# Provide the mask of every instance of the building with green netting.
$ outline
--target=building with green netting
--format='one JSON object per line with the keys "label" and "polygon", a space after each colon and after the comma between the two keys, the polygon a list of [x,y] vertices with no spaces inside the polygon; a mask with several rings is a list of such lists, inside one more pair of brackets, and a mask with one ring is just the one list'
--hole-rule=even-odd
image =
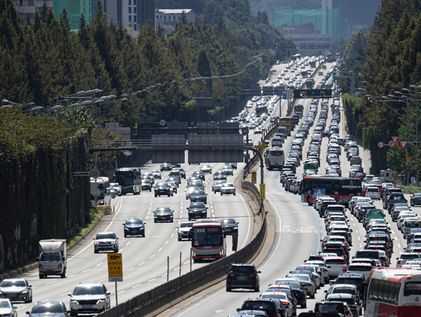
{"label": "building with green netting", "polygon": [[335,39],[341,37],[341,7],[336,8],[310,9],[280,9],[269,12],[268,16],[271,24],[279,29],[286,28],[291,31],[294,29],[298,29],[302,26],[307,26],[307,29],[313,29],[314,33],[316,33],[329,36]]}
{"label": "building with green netting", "polygon": [[55,17],[59,18],[62,14],[65,9],[69,22],[69,26],[71,30],[78,30],[80,25],[80,19],[83,14],[86,23],[92,21],[95,16],[97,8],[98,0],[54,0],[54,10],[53,12]]}

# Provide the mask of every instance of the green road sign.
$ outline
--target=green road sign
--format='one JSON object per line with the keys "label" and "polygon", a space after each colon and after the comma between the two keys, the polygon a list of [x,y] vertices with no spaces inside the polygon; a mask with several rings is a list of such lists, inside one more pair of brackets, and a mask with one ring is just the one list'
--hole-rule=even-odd
{"label": "green road sign", "polygon": [[294,92],[294,98],[298,99],[313,98],[331,98],[332,96],[332,90],[330,89],[295,89]]}

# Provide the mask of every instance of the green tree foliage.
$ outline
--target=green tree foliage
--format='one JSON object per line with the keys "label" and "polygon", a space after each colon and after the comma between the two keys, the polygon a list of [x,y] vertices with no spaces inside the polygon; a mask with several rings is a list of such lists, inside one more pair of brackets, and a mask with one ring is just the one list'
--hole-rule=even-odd
{"label": "green tree foliage", "polygon": [[[376,144],[380,141],[389,141],[391,137],[399,134],[404,138],[410,141],[415,139],[415,123],[407,124],[415,120],[413,105],[409,102],[379,102],[380,98],[412,84],[419,85],[421,80],[421,4],[418,0],[383,0],[381,7],[368,37],[363,34],[359,34],[352,39],[348,48],[347,54],[349,58],[346,71],[352,71],[364,74],[364,90],[361,95],[363,98],[358,119],[359,132],[366,144],[370,146],[375,171],[386,167],[386,151],[379,151]],[[399,160],[397,154],[393,151],[388,154],[387,159],[395,166],[399,161],[402,165],[397,169],[402,169],[405,163],[408,169],[411,164],[406,164],[404,160]],[[415,146],[408,145],[407,150],[408,157],[415,157]],[[413,166],[413,170],[421,168]]]}
{"label": "green tree foliage", "polygon": [[[219,108],[233,109],[239,102],[238,92],[264,72],[270,63],[262,64],[239,77],[225,81],[217,80],[208,83],[198,82],[194,83],[183,81],[193,76],[223,75],[237,72],[257,54],[263,54],[265,61],[274,61],[294,52],[295,46],[278,34],[267,22],[267,15],[261,12],[258,17],[251,16],[248,0],[202,0],[191,4],[198,14],[198,25],[189,25],[184,19],[173,34],[162,36],[148,26],[142,28],[137,38],[132,38],[120,27],[108,24],[101,10],[92,23],[87,24],[82,15],[79,32],[70,32],[66,11],[56,20],[48,10],[43,10],[36,16],[34,25],[22,24],[9,0],[0,0],[0,87],[0,97],[24,104],[31,101],[44,106],[51,106],[55,97],[71,94],[81,90],[100,88],[107,94],[119,95],[136,93],[138,98],[129,98],[127,102],[115,102],[99,112],[97,122],[114,120],[133,126],[146,117],[155,120],[182,120],[191,119],[195,109],[194,95],[208,85],[212,87],[215,108],[210,119],[218,119]],[[208,58],[208,63],[201,62],[204,57]],[[201,67],[207,63],[207,72]]]}

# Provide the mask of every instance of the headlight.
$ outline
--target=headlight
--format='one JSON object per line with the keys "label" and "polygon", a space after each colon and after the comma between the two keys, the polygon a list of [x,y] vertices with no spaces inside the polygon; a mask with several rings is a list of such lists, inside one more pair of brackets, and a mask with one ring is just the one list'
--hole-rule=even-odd
{"label": "headlight", "polygon": [[[29,292],[27,290],[23,290],[22,293],[23,294],[27,294]],[[1,295],[1,291],[0,293]]]}
{"label": "headlight", "polygon": [[105,303],[105,299],[102,299],[98,300],[96,304],[101,304]]}
{"label": "headlight", "polygon": [[78,301],[73,299],[70,299],[70,303],[74,304],[79,305]]}

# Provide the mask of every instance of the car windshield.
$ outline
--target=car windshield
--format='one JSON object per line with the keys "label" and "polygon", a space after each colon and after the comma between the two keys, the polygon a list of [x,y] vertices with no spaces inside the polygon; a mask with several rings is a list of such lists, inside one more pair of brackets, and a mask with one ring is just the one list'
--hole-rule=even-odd
{"label": "car windshield", "polygon": [[172,209],[166,208],[158,208],[154,211],[157,213],[169,213],[171,210]]}
{"label": "car windshield", "polygon": [[343,306],[344,308],[343,304],[339,303],[324,303],[318,305],[318,310],[315,310],[321,313],[343,313],[344,309]]}
{"label": "car windshield", "polygon": [[113,233],[99,233],[96,235],[96,239],[116,239],[116,235]]}
{"label": "car windshield", "polygon": [[65,312],[64,305],[63,305],[59,303],[47,303],[45,304],[35,305],[32,309],[31,314],[36,314],[55,313],[63,313]]}
{"label": "car windshield", "polygon": [[59,252],[49,252],[45,253],[43,252],[40,257],[40,261],[59,261],[61,260],[61,256]]}
{"label": "car windshield", "polygon": [[11,308],[11,306],[8,300],[0,300],[0,308]]}
{"label": "car windshield", "polygon": [[234,219],[225,219],[223,221],[225,226],[226,225],[234,225],[236,224],[236,220]]}
{"label": "car windshield", "polygon": [[184,228],[188,227],[191,228],[192,227],[192,223],[182,223],[181,222],[180,227]]}
{"label": "car windshield", "polygon": [[74,290],[73,295],[95,295],[104,294],[104,290],[102,286],[98,285],[99,286],[77,286]]}
{"label": "car windshield", "polygon": [[333,293],[349,294],[353,294],[356,292],[351,288],[346,288],[336,287],[335,289],[334,287]]}
{"label": "car windshield", "polygon": [[278,293],[272,293],[270,294],[263,294],[262,293],[261,298],[265,299],[267,298],[271,298],[281,300],[288,300],[288,296],[287,298],[286,294]]}
{"label": "car windshield", "polygon": [[14,286],[19,287],[25,287],[26,285],[25,281],[21,280],[4,280],[0,285],[0,287],[10,287]]}

